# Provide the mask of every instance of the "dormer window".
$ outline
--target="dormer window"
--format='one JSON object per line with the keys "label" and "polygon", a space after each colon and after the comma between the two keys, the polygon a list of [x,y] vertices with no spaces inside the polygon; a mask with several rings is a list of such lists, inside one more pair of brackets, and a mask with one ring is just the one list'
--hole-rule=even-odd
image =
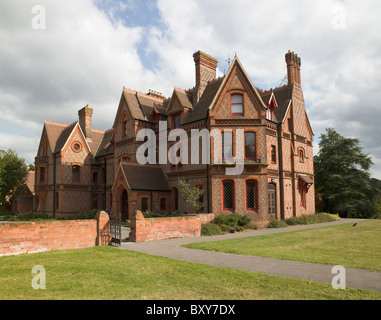
{"label": "dormer window", "polygon": [[236,94],[231,96],[231,114],[234,115],[243,115],[243,96],[239,94]]}
{"label": "dormer window", "polygon": [[274,108],[270,106],[267,111],[267,119],[273,121],[273,112]]}
{"label": "dormer window", "polygon": [[274,114],[274,110],[277,106],[276,107],[276,103],[273,97],[270,99],[270,103],[268,105],[267,111],[266,118],[271,121],[275,121]]}

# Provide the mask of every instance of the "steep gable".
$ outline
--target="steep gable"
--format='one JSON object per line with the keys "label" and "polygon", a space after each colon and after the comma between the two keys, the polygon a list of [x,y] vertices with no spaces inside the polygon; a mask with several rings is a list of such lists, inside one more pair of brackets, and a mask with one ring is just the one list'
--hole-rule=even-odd
{"label": "steep gable", "polygon": [[166,111],[167,115],[170,115],[174,113],[182,112],[184,109],[188,109],[188,110],[192,109],[192,105],[188,96],[185,90],[176,87],[175,86],[170,100],[169,101]]}
{"label": "steep gable", "polygon": [[220,87],[209,108],[211,114],[217,119],[226,119],[232,117],[230,105],[230,95],[234,93],[243,95],[243,117],[251,119],[258,118],[263,116],[266,109],[266,107],[261,97],[242,66],[237,57],[235,57],[232,64]]}

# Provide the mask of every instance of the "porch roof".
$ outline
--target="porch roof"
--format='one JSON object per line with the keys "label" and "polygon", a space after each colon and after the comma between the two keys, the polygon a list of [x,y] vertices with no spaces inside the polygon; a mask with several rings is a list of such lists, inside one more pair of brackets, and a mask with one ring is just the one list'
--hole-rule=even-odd
{"label": "porch roof", "polygon": [[132,191],[142,191],[165,192],[170,192],[171,189],[162,168],[158,167],[154,167],[137,165],[121,164],[122,169],[128,185]]}

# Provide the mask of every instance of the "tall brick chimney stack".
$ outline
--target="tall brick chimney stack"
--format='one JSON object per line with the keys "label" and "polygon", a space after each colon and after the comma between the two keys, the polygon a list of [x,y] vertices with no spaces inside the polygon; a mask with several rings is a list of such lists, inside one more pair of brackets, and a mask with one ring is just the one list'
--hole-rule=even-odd
{"label": "tall brick chimney stack", "polygon": [[88,105],[78,111],[79,121],[80,126],[87,140],[91,140],[92,139],[92,135],[91,131],[92,127],[92,119],[93,109],[91,108]]}
{"label": "tall brick chimney stack", "polygon": [[301,65],[301,58],[299,56],[290,50],[286,53],[285,58],[287,65],[288,85],[292,85],[292,84],[296,83],[300,85],[301,83],[300,69]]}
{"label": "tall brick chimney stack", "polygon": [[199,99],[206,87],[209,80],[210,81],[216,79],[216,72],[218,60],[200,51],[193,54],[195,64],[196,78],[196,86],[195,86],[193,102],[195,105]]}

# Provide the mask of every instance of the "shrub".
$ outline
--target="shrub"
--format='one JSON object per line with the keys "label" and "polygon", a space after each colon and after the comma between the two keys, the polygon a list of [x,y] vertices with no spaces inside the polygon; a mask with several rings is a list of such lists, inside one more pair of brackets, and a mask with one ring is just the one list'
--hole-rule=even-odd
{"label": "shrub", "polygon": [[77,219],[95,219],[96,215],[99,211],[100,210],[94,209],[92,210],[81,212],[78,214]]}
{"label": "shrub", "polygon": [[282,220],[272,219],[271,219],[269,223],[268,228],[280,228],[287,227],[287,226],[286,222]]}
{"label": "shrub", "polygon": [[251,222],[251,218],[245,215],[242,215],[234,213],[233,214],[223,215],[223,214],[216,217],[212,222],[219,225],[226,225],[230,227],[235,227],[239,226],[240,227],[244,227],[248,226]]}
{"label": "shrub", "polygon": [[298,217],[294,217],[286,219],[285,222],[289,225],[301,225],[318,223],[329,222],[340,220],[340,216],[331,214],[323,213],[317,213],[319,214],[309,215],[305,215]]}
{"label": "shrub", "polygon": [[53,220],[46,214],[34,212],[29,212],[25,213],[17,213],[8,216],[0,220],[15,221],[34,221],[49,220]]}
{"label": "shrub", "polygon": [[149,210],[142,212],[144,217],[145,218],[150,218],[167,217],[176,217],[181,215],[180,211],[178,210],[176,210],[171,213],[165,212],[166,213],[161,213],[154,211],[150,211]]}
{"label": "shrub", "polygon": [[219,235],[223,234],[223,233],[219,225],[212,223],[208,223],[206,224],[202,224],[201,227],[201,235],[204,236],[208,236]]}

